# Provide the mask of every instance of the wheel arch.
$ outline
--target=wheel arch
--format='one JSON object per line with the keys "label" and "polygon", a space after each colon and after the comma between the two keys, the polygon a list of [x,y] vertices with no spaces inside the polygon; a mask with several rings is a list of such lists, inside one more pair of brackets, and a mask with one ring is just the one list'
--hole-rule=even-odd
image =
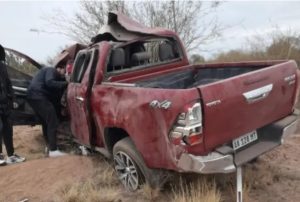
{"label": "wheel arch", "polygon": [[114,127],[106,127],[104,131],[104,141],[108,151],[112,156],[113,152],[113,148],[116,143],[122,139],[130,136],[128,132],[122,128]]}

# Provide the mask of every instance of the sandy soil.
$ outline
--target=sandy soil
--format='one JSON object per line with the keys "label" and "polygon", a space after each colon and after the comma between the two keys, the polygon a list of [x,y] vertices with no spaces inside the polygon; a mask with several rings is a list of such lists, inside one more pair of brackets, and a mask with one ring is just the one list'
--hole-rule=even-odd
{"label": "sandy soil", "polygon": [[21,126],[19,127],[15,127],[14,131],[15,149],[18,154],[26,157],[27,161],[23,163],[0,167],[0,202],[20,201],[27,199],[30,201],[53,201],[58,190],[66,184],[74,183],[91,177],[94,166],[93,159],[82,156],[71,155],[59,158],[44,158],[44,142],[42,138],[40,127],[35,127]]}
{"label": "sandy soil", "polygon": [[251,190],[250,195],[253,201],[266,202],[280,202],[284,201],[289,202],[300,202],[300,161],[299,157],[300,153],[300,134],[295,134],[289,137],[288,137],[284,144],[272,151],[262,156],[256,164],[253,172],[255,179]]}
{"label": "sandy soil", "polygon": [[[102,160],[95,162],[94,158],[84,156],[72,155],[60,158],[45,158],[43,153],[44,145],[40,127],[19,126],[15,128],[14,136],[16,152],[27,157],[27,162],[20,164],[0,167],[0,202],[21,201],[25,199],[29,201],[60,201],[57,196],[64,184],[72,184],[84,181],[91,178],[96,167],[101,165]],[[300,153],[300,134],[296,134],[287,138],[286,142],[281,146],[269,153],[259,158],[257,162],[246,166],[244,170],[247,193],[245,196],[245,201],[264,202],[272,202],[281,201],[296,202],[300,201],[300,161],[298,157]],[[234,193],[226,188],[223,190],[221,185],[219,185],[222,195],[223,201],[233,201],[234,197]]]}

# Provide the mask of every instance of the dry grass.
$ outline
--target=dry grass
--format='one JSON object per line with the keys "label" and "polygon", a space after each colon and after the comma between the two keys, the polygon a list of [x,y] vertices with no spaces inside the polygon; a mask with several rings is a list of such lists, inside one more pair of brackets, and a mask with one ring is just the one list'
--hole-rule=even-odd
{"label": "dry grass", "polygon": [[109,186],[119,186],[120,184],[119,179],[118,181],[117,176],[112,166],[106,161],[102,161],[102,162],[98,164],[94,174],[93,180],[97,185],[102,187]]}
{"label": "dry grass", "polygon": [[200,179],[200,178],[192,182],[187,182],[183,180],[182,181],[182,177],[179,182],[179,184],[175,185],[172,190],[171,201],[176,202],[197,202],[201,199],[201,202],[220,202],[221,200],[221,194],[219,190],[218,190],[215,182],[205,178],[204,179]]}
{"label": "dry grass", "polygon": [[109,163],[103,161],[100,162],[101,166],[97,167],[94,175],[90,179],[73,184],[65,184],[60,188],[60,192],[56,200],[58,202],[98,202],[131,201],[148,202],[161,202],[165,201],[184,202],[198,202],[200,198],[202,202],[221,202],[221,194],[213,177],[198,177],[192,180],[188,177],[184,178],[180,177],[162,191],[160,188],[152,188],[150,185],[146,184],[138,191],[134,193],[127,193],[117,179],[113,169]]}
{"label": "dry grass", "polygon": [[87,181],[74,184],[65,186],[61,191],[61,195],[57,200],[57,201],[70,202],[112,202],[119,201],[120,199],[120,191],[113,186],[109,186],[99,187],[92,179]]}
{"label": "dry grass", "polygon": [[158,188],[153,188],[148,184],[146,184],[141,187],[141,189],[136,193],[141,196],[142,196],[142,199],[146,201],[152,201],[150,202],[154,201],[152,202],[159,200],[159,199],[161,196],[161,190]]}
{"label": "dry grass", "polygon": [[121,190],[119,186],[119,182],[115,174],[113,169],[109,163],[103,160],[101,162],[96,164],[95,171],[92,178],[73,184],[67,184],[63,185],[60,189],[60,193],[56,199],[57,202],[110,202],[120,201],[121,194]]}

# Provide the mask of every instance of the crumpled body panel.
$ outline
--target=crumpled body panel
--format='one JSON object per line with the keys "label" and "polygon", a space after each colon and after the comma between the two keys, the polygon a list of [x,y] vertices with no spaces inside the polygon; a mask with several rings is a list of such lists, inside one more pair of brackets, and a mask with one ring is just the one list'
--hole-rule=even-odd
{"label": "crumpled body panel", "polygon": [[[181,153],[185,151],[184,146],[176,146],[170,143],[168,136],[169,131],[172,129],[172,126],[178,115],[186,104],[199,99],[199,94],[196,89],[176,90],[130,87],[124,87],[106,84],[102,85],[93,86],[91,103],[92,101],[92,107],[93,117],[95,117],[96,123],[100,127],[102,131],[107,127],[115,127],[124,129],[129,135],[142,155],[148,167],[159,168],[176,169],[176,162]],[[167,109],[156,107],[151,107],[150,104],[154,99],[161,103],[166,100],[171,102],[171,106]],[[199,145],[198,146],[200,150],[204,150],[203,146]]]}
{"label": "crumpled body panel", "polygon": [[173,31],[162,28],[153,28],[147,27],[129,18],[125,15],[120,12],[109,12],[108,19],[108,23],[102,27],[101,28],[98,33],[92,40],[92,42],[97,42],[106,40],[121,41],[131,41],[142,37],[151,35],[154,36],[176,35]]}

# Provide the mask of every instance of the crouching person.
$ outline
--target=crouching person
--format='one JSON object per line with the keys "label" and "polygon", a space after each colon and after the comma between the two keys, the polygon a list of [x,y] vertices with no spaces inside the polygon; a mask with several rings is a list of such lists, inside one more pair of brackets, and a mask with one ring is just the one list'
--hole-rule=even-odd
{"label": "crouching person", "polygon": [[[19,163],[25,161],[25,157],[21,157],[14,153],[13,138],[13,130],[12,123],[10,119],[10,114],[12,109],[13,103],[13,92],[12,85],[7,72],[5,61],[5,53],[4,49],[0,44],[0,165]],[[2,139],[4,142],[4,144],[6,148],[8,158],[5,161],[5,157],[2,151]]]}
{"label": "crouching person", "polygon": [[55,107],[56,105],[55,101],[60,100],[61,94],[67,86],[67,83],[64,78],[65,73],[65,69],[61,67],[54,68],[46,67],[40,70],[32,80],[28,88],[27,95],[27,100],[30,105],[40,119],[42,124],[43,135],[49,150],[49,157],[56,157],[66,155],[66,153],[59,151],[57,147],[57,130],[59,123],[59,121]]}

